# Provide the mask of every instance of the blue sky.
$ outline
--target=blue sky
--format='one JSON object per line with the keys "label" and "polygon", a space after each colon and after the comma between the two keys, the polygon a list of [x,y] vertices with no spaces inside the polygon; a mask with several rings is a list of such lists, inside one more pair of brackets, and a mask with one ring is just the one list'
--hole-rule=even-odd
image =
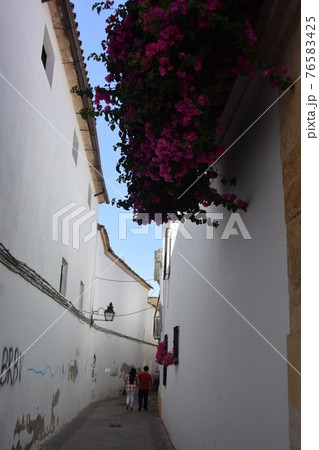
{"label": "blue sky", "polygon": [[[128,212],[111,205],[104,205],[100,206],[99,223],[105,226],[109,235],[112,249],[119,256],[136,272],[146,280],[153,280],[154,262],[154,251],[162,247],[161,230],[153,224],[148,227],[139,227],[129,219]],[[99,53],[101,48],[100,43],[105,37],[105,22],[108,12],[102,12],[100,16],[92,9],[93,0],[75,0],[74,5],[80,38],[87,66],[88,76],[91,86],[104,85],[106,73],[104,65],[86,58],[93,52]],[[109,197],[118,199],[126,194],[126,188],[124,184],[120,184],[116,181],[118,174],[115,168],[120,153],[113,151],[113,146],[119,139],[116,131],[112,132],[103,118],[97,121],[97,127],[103,172]],[[148,282],[154,287],[154,291],[150,291],[149,295],[158,295],[158,284],[153,281]]]}

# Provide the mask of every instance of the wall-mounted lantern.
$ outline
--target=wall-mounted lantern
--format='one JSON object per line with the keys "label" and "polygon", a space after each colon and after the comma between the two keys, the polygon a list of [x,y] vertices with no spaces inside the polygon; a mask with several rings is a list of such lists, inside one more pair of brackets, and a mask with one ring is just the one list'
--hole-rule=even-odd
{"label": "wall-mounted lantern", "polygon": [[107,308],[104,312],[105,321],[113,321],[115,314],[112,302],[111,301]]}
{"label": "wall-mounted lantern", "polygon": [[101,307],[96,311],[92,311],[90,325],[92,326],[93,325],[95,321],[100,321],[104,319],[93,319],[93,314],[98,314],[98,313],[101,309],[103,310],[104,318],[105,321],[113,321],[115,314],[114,308],[112,302],[110,302],[107,308],[108,309],[105,309]]}

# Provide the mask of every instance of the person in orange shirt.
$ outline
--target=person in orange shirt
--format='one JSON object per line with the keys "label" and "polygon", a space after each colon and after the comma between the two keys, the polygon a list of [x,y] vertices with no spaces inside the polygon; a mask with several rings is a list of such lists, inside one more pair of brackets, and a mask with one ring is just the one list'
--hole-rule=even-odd
{"label": "person in orange shirt", "polygon": [[144,370],[138,373],[139,383],[138,402],[139,404],[138,411],[141,411],[143,405],[145,411],[148,409],[148,399],[149,389],[152,388],[152,377],[150,373],[147,371],[149,371],[149,367],[148,366],[144,366]]}

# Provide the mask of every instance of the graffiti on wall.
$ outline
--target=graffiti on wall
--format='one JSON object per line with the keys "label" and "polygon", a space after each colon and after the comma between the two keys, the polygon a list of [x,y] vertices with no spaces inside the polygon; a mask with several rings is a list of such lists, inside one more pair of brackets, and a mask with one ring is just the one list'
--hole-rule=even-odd
{"label": "graffiti on wall", "polygon": [[68,372],[68,380],[70,380],[74,382],[75,383],[78,373],[77,361],[75,360],[73,365],[69,365]]}
{"label": "graffiti on wall", "polygon": [[0,387],[9,383],[12,387],[17,381],[20,382],[21,378],[23,362],[24,357],[18,347],[14,348],[10,347],[4,347],[2,354],[1,370],[0,379]]}
{"label": "graffiti on wall", "polygon": [[[28,449],[33,448],[33,444],[38,441],[42,441],[49,435],[53,433],[59,424],[59,416],[56,417],[54,413],[54,409],[57,405],[59,401],[60,393],[59,388],[53,395],[51,407],[51,418],[48,426],[45,426],[45,416],[41,416],[39,413],[33,420],[30,413],[23,414],[21,419],[18,417],[14,430],[14,434],[13,436],[14,440],[18,439],[22,432],[27,432],[30,436],[30,440],[23,448]],[[21,450],[22,447],[19,439],[16,445],[13,445],[11,450]]]}
{"label": "graffiti on wall", "polygon": [[[64,379],[66,375],[63,363],[62,368],[59,366],[55,366],[57,367],[53,368],[49,365],[43,370],[38,370],[34,368],[28,368],[27,371],[32,372],[38,375],[44,376],[48,373],[53,378],[55,377],[58,372],[60,377],[59,378]],[[75,361],[74,359],[69,361],[66,365],[68,368],[68,379],[72,379],[74,382],[78,373],[78,372],[76,359]]]}

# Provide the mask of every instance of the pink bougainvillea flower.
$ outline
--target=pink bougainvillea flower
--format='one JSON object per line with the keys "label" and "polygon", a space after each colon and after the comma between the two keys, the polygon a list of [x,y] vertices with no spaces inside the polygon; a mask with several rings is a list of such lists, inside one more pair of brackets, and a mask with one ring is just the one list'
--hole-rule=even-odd
{"label": "pink bougainvillea flower", "polygon": [[198,19],[198,29],[200,29],[209,28],[210,24],[209,18],[205,15],[200,15]]}
{"label": "pink bougainvillea flower", "polygon": [[220,118],[222,117],[218,117],[217,116],[216,121],[217,124],[216,133],[220,134],[224,133],[225,129],[224,128],[221,124],[222,119]]}
{"label": "pink bougainvillea flower", "polygon": [[249,59],[242,56],[239,56],[237,59],[237,63],[239,68],[251,78],[255,78],[256,74],[256,69],[252,64],[252,63]]}
{"label": "pink bougainvillea flower", "polygon": [[273,75],[274,75],[276,70],[274,66],[272,66],[268,68],[263,71],[263,75],[267,78],[269,78]]}
{"label": "pink bougainvillea flower", "polygon": [[[168,210],[197,213],[202,206],[222,205],[233,211],[247,208],[247,203],[230,193],[219,193],[213,184],[218,173],[208,169],[228,151],[226,146],[216,144],[216,135],[225,132],[220,116],[220,109],[216,107],[218,68],[222,67],[226,78],[236,76],[256,77],[257,70],[261,70],[272,85],[277,84],[283,89],[291,82],[285,67],[264,66],[259,57],[255,44],[257,40],[251,22],[242,17],[232,3],[219,0],[132,0],[111,11],[106,23],[107,36],[103,42],[100,60],[106,63],[105,87],[96,87],[93,98],[94,114],[104,116],[113,129],[118,126],[120,135],[117,147],[121,153],[117,168],[120,174],[120,181],[127,183],[129,195],[123,200],[118,200],[117,205],[132,210],[136,213],[149,211],[150,220],[156,220],[153,211],[161,211],[163,215],[162,222],[168,221]],[[174,364],[175,356],[161,345],[158,357],[162,364]],[[192,195],[180,195],[202,171],[206,171],[192,188]],[[113,1],[107,0],[104,7],[110,8]]]}
{"label": "pink bougainvillea flower", "polygon": [[230,200],[232,199],[232,195],[229,193],[225,194],[223,194],[222,193],[221,198],[225,200]]}
{"label": "pink bougainvillea flower", "polygon": [[108,74],[105,78],[106,82],[110,83],[111,82],[115,80],[115,76],[112,74]]}
{"label": "pink bougainvillea flower", "polygon": [[250,46],[253,46],[257,41],[257,39],[254,33],[253,28],[250,22],[246,18],[245,23],[245,25],[244,32]]}
{"label": "pink bougainvillea flower", "polygon": [[198,102],[200,106],[208,106],[210,105],[210,101],[208,97],[205,95],[202,94],[198,96]]}
{"label": "pink bougainvillea flower", "polygon": [[198,72],[201,70],[202,66],[202,64],[203,60],[200,58],[198,58],[194,67],[194,70]]}
{"label": "pink bougainvillea flower", "polygon": [[281,74],[286,74],[287,72],[287,68],[284,66],[282,66],[278,69],[278,73]]}
{"label": "pink bougainvillea flower", "polygon": [[106,0],[105,3],[104,8],[107,9],[105,8],[110,8],[114,5],[114,1],[112,0]]}
{"label": "pink bougainvillea flower", "polygon": [[159,203],[160,201],[160,197],[157,195],[153,193],[152,196],[152,201],[156,203]]}
{"label": "pink bougainvillea flower", "polygon": [[223,134],[225,130],[223,126],[219,125],[216,129],[216,133],[219,134]]}
{"label": "pink bougainvillea flower", "polygon": [[247,207],[247,203],[243,201],[240,199],[237,200],[237,204],[239,208],[239,209],[243,209],[246,205]]}
{"label": "pink bougainvillea flower", "polygon": [[160,74],[162,77],[166,75],[167,73],[167,71],[165,67],[161,66],[160,66],[158,70],[159,70]]}

